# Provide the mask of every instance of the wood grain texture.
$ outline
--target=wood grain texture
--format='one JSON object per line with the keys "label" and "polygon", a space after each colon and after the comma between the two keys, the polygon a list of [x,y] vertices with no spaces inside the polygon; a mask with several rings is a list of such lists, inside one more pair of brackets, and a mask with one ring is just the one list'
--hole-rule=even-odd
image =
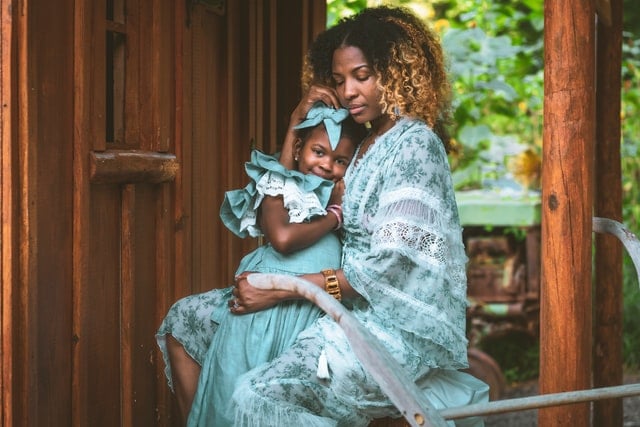
{"label": "wood grain texture", "polygon": [[[594,8],[590,0],[551,0],[545,2],[545,70],[542,199],[541,270],[540,394],[590,388],[592,363],[591,268],[591,224],[593,201],[593,153],[595,106],[595,56]],[[548,408],[539,410],[538,420],[540,427],[589,425],[590,413],[589,404],[578,404],[563,408]]]}

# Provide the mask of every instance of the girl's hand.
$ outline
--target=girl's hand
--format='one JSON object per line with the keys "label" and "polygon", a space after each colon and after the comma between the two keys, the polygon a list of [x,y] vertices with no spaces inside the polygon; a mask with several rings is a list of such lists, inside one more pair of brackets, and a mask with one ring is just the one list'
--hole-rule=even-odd
{"label": "girl's hand", "polygon": [[236,277],[233,293],[234,298],[227,303],[232,314],[245,314],[260,311],[271,307],[282,301],[292,297],[285,292],[276,290],[264,290],[256,288],[250,285],[245,277],[253,272],[244,272]]}
{"label": "girl's hand", "polygon": [[345,188],[344,181],[341,179],[335,183],[330,196],[329,200],[328,205],[336,204],[341,206]]}

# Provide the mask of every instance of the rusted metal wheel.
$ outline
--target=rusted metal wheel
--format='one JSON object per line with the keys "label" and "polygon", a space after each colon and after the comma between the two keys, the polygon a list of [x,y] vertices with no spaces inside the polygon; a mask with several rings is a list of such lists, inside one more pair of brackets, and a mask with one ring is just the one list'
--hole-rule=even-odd
{"label": "rusted metal wheel", "polygon": [[468,349],[469,368],[465,371],[488,384],[490,388],[490,400],[496,400],[500,399],[506,386],[504,377],[501,369],[497,362],[488,354],[474,347]]}

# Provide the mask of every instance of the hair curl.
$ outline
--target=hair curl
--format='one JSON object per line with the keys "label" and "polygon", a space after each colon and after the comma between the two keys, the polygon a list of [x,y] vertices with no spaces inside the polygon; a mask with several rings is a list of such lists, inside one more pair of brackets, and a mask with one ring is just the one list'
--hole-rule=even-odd
{"label": "hair curl", "polygon": [[378,86],[382,94],[381,101],[383,112],[395,119],[399,116],[408,116],[422,119],[438,134],[448,149],[449,137],[445,127],[450,122],[451,88],[447,75],[443,51],[437,35],[418,18],[405,8],[383,6],[372,8],[368,8],[353,16],[342,19],[337,25],[321,33],[313,43],[305,59],[302,75],[302,86],[305,91],[313,84],[320,84],[335,87],[332,75],[332,61],[334,51],[341,47],[351,46],[360,49],[378,78]]}

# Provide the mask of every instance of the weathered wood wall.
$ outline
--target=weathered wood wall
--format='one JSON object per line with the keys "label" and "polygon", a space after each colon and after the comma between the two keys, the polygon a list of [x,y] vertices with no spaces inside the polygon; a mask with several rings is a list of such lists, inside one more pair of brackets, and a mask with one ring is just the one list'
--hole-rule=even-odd
{"label": "weathered wood wall", "polygon": [[2,111],[2,301],[1,425],[110,425],[175,425],[174,405],[163,376],[153,334],[170,304],[182,295],[227,285],[241,256],[256,243],[233,238],[218,221],[218,210],[225,190],[245,185],[243,165],[253,144],[272,152],[284,132],[290,111],[299,96],[298,76],[306,44],[325,26],[324,2],[286,0],[222,1],[214,8],[188,1],[153,0],[1,1],[2,7]]}

